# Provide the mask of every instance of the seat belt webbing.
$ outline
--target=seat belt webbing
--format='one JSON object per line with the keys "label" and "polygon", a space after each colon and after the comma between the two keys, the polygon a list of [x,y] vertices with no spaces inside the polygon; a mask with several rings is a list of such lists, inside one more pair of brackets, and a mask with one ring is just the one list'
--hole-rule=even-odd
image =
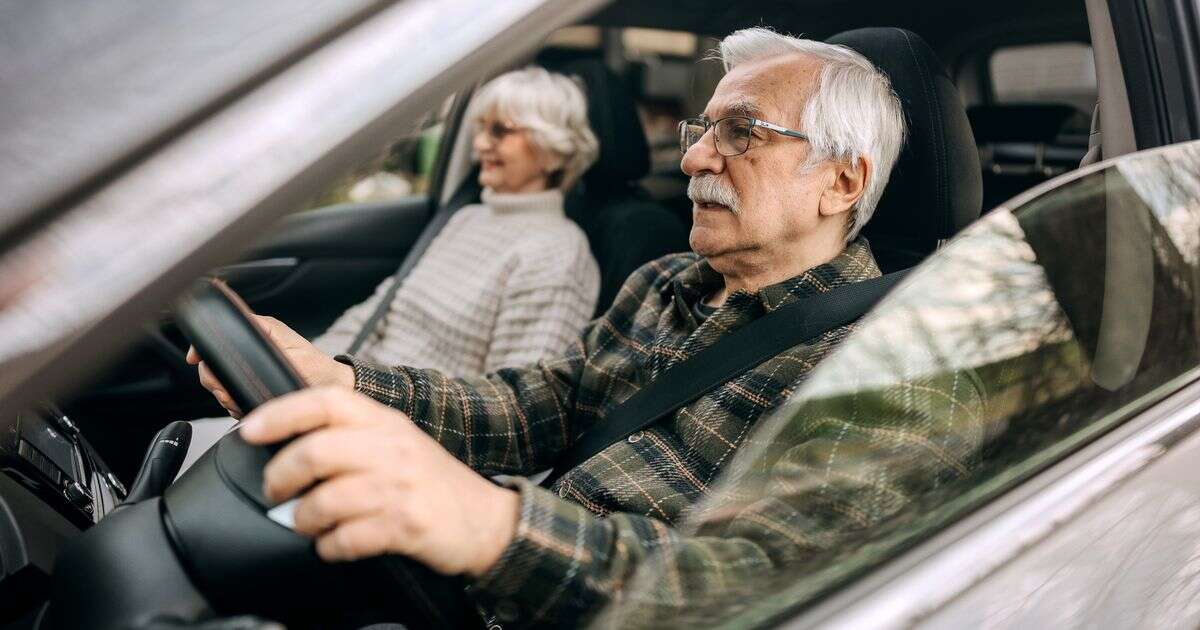
{"label": "seat belt webbing", "polygon": [[909,270],[902,270],[871,279],[841,286],[824,293],[801,298],[770,313],[722,338],[696,355],[672,367],[610,411],[604,423],[586,432],[566,450],[543,485],[548,487],[564,473],[594,456],[612,444],[654,423],[668,414],[690,403],[708,391],[796,345],[859,319],[891,289]]}
{"label": "seat belt webbing", "polygon": [[407,277],[433,241],[457,211],[478,197],[479,189],[469,184],[476,180],[473,172],[446,205],[436,211],[418,239],[406,255],[401,265],[391,278],[391,284],[344,354],[355,355],[378,328],[381,321],[389,310],[392,302],[403,281]]}

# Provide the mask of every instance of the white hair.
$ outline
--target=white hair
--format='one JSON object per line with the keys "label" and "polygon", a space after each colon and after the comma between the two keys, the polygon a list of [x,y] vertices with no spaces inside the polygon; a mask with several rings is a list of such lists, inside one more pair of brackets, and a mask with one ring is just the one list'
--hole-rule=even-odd
{"label": "white hair", "polygon": [[823,64],[817,87],[804,105],[800,130],[809,137],[811,149],[809,165],[833,159],[857,166],[859,158],[865,157],[874,170],[869,176],[862,195],[853,207],[847,228],[847,241],[853,240],[871,217],[883,192],[904,141],[905,123],[902,106],[887,77],[862,55],[848,47],[784,35],[762,27],[738,30],[722,40],[715,54],[728,71],[741,64],[780,56],[801,54],[818,59]]}
{"label": "white hair", "polygon": [[503,74],[485,84],[473,99],[467,114],[467,121],[473,124],[486,115],[493,114],[528,130],[533,144],[551,163],[546,166],[553,176],[549,184],[565,190],[570,188],[595,161],[599,152],[599,143],[589,125],[585,95],[577,80],[537,67],[532,66]]}

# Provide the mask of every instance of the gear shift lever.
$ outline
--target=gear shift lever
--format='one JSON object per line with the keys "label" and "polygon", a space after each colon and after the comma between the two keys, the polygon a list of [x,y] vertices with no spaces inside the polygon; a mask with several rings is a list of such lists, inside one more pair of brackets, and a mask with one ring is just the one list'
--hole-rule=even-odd
{"label": "gear shift lever", "polygon": [[157,433],[154,437],[139,471],[125,499],[116,510],[155,497],[160,496],[175,478],[186,456],[191,439],[192,427],[187,421],[176,421],[168,425]]}

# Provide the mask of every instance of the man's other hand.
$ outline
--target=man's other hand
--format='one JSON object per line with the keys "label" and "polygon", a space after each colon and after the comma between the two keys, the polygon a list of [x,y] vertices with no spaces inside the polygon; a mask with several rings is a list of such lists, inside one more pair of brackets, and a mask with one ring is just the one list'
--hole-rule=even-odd
{"label": "man's other hand", "polygon": [[456,459],[400,412],[345,388],[326,387],[305,390],[272,400],[248,415],[240,430],[244,439],[253,444],[267,444],[295,438],[270,460],[264,472],[264,495],[277,504],[300,495],[294,514],[295,531],[316,539],[317,552],[326,561],[341,561],[394,553],[410,557],[443,574],[481,576],[497,561],[514,536],[521,501],[516,492],[497,486]]}
{"label": "man's other hand", "polygon": [[[306,339],[275,318],[267,316],[254,315],[257,324],[267,335],[272,343],[276,345],[309,386],[337,385],[352,389],[354,385],[353,367],[338,362],[321,352]],[[203,361],[195,348],[190,347],[186,357],[187,363],[198,366],[200,382],[234,418],[240,418],[242,413],[225,388]]]}

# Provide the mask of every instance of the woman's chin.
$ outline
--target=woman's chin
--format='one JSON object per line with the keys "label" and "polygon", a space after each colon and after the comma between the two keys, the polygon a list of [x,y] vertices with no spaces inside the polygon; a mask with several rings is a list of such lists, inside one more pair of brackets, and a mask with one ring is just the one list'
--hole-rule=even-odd
{"label": "woman's chin", "polygon": [[487,172],[481,172],[481,173],[478,179],[480,185],[485,188],[489,188],[495,190],[498,188],[503,188],[503,179]]}

